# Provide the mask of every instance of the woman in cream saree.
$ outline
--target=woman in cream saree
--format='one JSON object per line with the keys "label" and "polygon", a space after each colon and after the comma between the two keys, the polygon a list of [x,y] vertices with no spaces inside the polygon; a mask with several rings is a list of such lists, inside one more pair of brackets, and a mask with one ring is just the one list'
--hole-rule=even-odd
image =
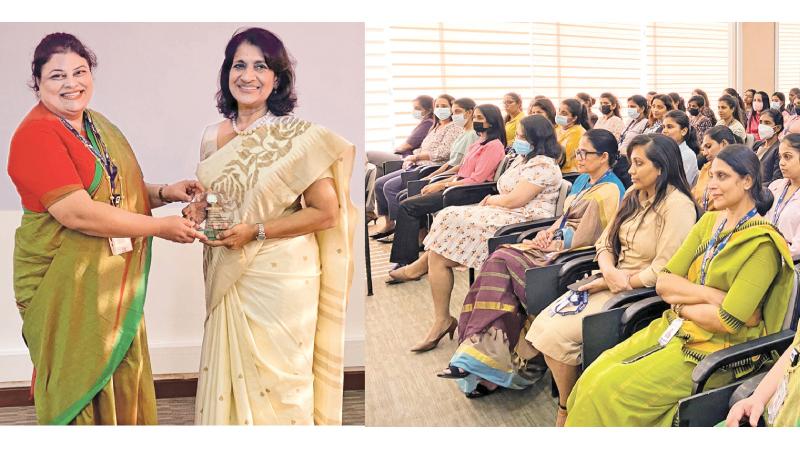
{"label": "woman in cream saree", "polygon": [[[197,424],[340,424],[343,375],[344,317],[348,290],[352,276],[351,249],[355,211],[350,201],[348,188],[355,148],[333,132],[293,117],[276,117],[250,135],[238,136],[201,162],[197,174],[204,187],[238,201],[241,223],[263,223],[295,213],[302,207],[301,196],[312,183],[323,178],[333,178],[340,207],[337,224],[334,228],[295,237],[252,241],[238,251],[220,247],[206,249],[204,261],[207,311],[197,398],[196,419]],[[216,127],[210,127],[203,140],[203,147],[213,150],[216,143]]]}

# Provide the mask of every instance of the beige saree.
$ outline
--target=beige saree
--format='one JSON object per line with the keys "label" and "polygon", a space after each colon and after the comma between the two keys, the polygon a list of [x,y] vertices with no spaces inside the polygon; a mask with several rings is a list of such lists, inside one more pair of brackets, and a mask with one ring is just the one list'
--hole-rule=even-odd
{"label": "beige saree", "polygon": [[237,201],[242,223],[257,223],[294,213],[302,207],[301,196],[310,185],[320,178],[333,177],[340,206],[338,224],[333,228],[299,237],[250,242],[241,250],[206,248],[205,267],[207,313],[196,404],[196,424],[341,424],[345,311],[353,269],[351,257],[356,214],[349,196],[349,185],[355,151],[353,145],[323,127],[289,116],[275,118],[249,135],[238,136],[216,151],[216,125],[208,128],[203,138],[203,159],[197,168],[198,179],[209,189],[220,192]]}

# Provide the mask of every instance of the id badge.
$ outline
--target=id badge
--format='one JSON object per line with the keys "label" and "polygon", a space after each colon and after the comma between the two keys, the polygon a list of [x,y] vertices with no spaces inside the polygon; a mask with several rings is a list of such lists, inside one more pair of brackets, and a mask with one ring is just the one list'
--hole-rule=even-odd
{"label": "id badge", "polygon": [[672,321],[668,327],[658,340],[658,344],[663,347],[677,334],[681,326],[684,321],[680,318],[677,318]]}
{"label": "id badge", "polygon": [[777,417],[786,398],[788,391],[789,375],[784,375],[780,384],[769,402],[767,406],[767,424],[772,425]]}
{"label": "id badge", "polygon": [[132,242],[131,238],[109,238],[109,242],[111,251],[113,255],[120,255],[129,252],[133,250]]}

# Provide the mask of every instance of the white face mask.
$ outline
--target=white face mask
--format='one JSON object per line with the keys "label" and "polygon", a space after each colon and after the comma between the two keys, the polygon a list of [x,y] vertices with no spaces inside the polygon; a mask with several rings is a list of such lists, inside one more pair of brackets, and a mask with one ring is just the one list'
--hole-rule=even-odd
{"label": "white face mask", "polygon": [[782,103],[778,101],[776,102],[770,102],[770,107],[773,109],[780,109],[780,108],[782,105]]}
{"label": "white face mask", "polygon": [[448,119],[451,115],[452,113],[450,108],[446,107],[442,107],[438,108],[435,108],[434,113],[440,120],[444,120]]}
{"label": "white face mask", "polygon": [[416,120],[421,120],[422,118],[422,111],[418,110],[414,110],[412,113],[413,118]]}
{"label": "white face mask", "polygon": [[634,108],[626,108],[626,113],[628,117],[634,119],[638,117],[639,117],[640,113],[639,113],[638,109]]}
{"label": "white face mask", "polygon": [[759,124],[758,127],[758,132],[759,136],[763,139],[769,139],[773,137],[775,133],[774,129],[770,126],[765,124]]}
{"label": "white face mask", "polygon": [[458,126],[463,127],[466,123],[466,119],[464,114],[454,114],[456,115],[452,115],[452,121]]}
{"label": "white face mask", "polygon": [[762,101],[758,100],[753,100],[752,105],[753,110],[757,112],[761,112],[763,108],[763,104]]}

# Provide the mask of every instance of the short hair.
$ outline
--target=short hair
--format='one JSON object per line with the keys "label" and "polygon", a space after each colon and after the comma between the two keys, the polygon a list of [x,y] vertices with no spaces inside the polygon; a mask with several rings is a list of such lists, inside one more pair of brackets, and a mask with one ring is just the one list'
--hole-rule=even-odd
{"label": "short hair", "polygon": [[267,98],[266,107],[273,115],[282,116],[291,113],[296,106],[297,100],[294,83],[295,83],[294,64],[283,43],[276,35],[262,28],[253,27],[234,34],[225,47],[224,59],[220,69],[219,82],[219,90],[216,95],[218,111],[225,117],[231,119],[238,115],[238,105],[229,88],[229,79],[235,53],[241,44],[246,42],[259,48],[263,55],[267,65],[274,73],[277,81],[277,85]]}

